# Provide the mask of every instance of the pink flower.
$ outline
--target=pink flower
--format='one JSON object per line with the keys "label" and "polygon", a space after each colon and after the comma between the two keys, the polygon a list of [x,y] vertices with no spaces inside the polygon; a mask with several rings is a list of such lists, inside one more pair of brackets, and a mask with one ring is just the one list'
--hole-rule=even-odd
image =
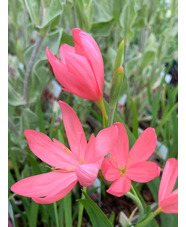
{"label": "pink flower", "polygon": [[106,180],[113,182],[107,192],[111,194],[119,197],[123,195],[129,191],[131,186],[131,180],[144,183],[153,179],[160,175],[160,167],[154,163],[146,160],[151,156],[155,149],[156,145],[156,136],[155,132],[153,128],[147,128],[140,136],[132,148],[129,153],[129,142],[127,134],[124,126],[120,123],[113,124],[118,127],[118,138],[115,146],[112,150],[110,155],[110,159],[106,158],[104,160],[101,167],[103,175]]}
{"label": "pink flower", "polygon": [[41,159],[41,160],[54,167],[53,171],[23,179],[16,183],[10,189],[17,194],[24,196],[31,197],[35,202],[42,203],[52,203],[64,197],[75,185],[78,180],[81,185],[86,187],[91,185],[95,181],[102,162],[105,155],[112,149],[117,137],[117,128],[113,126],[100,131],[96,137],[92,134],[87,145],[87,141],[83,129],[79,120],[72,108],[63,102],[59,101],[65,128],[71,150],[70,150],[60,142],[55,139],[52,140],[44,134],[33,130],[25,130],[25,135],[28,141],[29,146],[33,153]]}
{"label": "pink flower", "polygon": [[178,162],[176,159],[172,158],[168,159],[165,166],[160,184],[158,197],[159,203],[159,210],[160,210],[165,213],[178,213],[178,188],[172,192],[173,189],[175,185],[178,174]]}
{"label": "pink flower", "polygon": [[103,94],[104,84],[104,68],[102,56],[98,46],[94,39],[87,33],[84,32],[77,28],[72,29],[72,34],[74,39],[75,47],[70,46],[66,44],[62,44],[60,49],[60,53],[61,61],[54,56],[49,50],[47,46],[46,50],[46,54],[49,61],[52,67],[57,80],[61,83],[65,90],[83,98],[88,99],[94,101],[98,101],[102,98]]}

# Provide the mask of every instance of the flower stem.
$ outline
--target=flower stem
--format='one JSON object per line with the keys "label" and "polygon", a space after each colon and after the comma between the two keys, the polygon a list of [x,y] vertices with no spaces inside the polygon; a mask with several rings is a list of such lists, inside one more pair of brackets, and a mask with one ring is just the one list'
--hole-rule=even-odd
{"label": "flower stem", "polygon": [[130,192],[126,193],[125,195],[132,199],[138,207],[139,211],[139,219],[143,217],[144,213],[143,205],[142,204],[139,198],[138,197],[138,196],[135,190],[131,184],[131,189],[132,193]]}
{"label": "flower stem", "polygon": [[56,221],[56,227],[59,227],[59,222],[57,208],[57,203],[55,201],[53,204],[55,217]]}
{"label": "flower stem", "polygon": [[103,128],[106,128],[108,125],[108,118],[105,108],[103,100],[103,98],[101,98],[98,102],[98,104],[100,108],[102,113],[103,123]]}
{"label": "flower stem", "polygon": [[161,209],[159,208],[157,208],[154,212],[150,213],[145,220],[140,223],[135,226],[137,227],[144,227],[152,220],[161,212]]}
{"label": "flower stem", "polygon": [[[84,207],[83,204],[79,203],[79,207],[78,218],[78,222],[77,227],[81,227],[82,222],[83,212]],[[81,199],[84,199],[85,197],[83,193],[82,192]],[[83,191],[86,192],[86,187],[83,187]]]}
{"label": "flower stem", "polygon": [[109,105],[109,115],[108,122],[108,126],[112,126],[114,117],[115,110],[116,106],[114,107],[110,107]]}
{"label": "flower stem", "polygon": [[14,193],[8,197],[8,200],[10,200],[18,194]]}

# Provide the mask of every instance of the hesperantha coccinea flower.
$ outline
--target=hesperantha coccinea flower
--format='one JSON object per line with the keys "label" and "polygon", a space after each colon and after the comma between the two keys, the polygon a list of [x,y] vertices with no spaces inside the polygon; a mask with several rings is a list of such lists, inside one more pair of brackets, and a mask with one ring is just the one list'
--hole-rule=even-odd
{"label": "hesperantha coccinea flower", "polygon": [[178,213],[178,188],[173,191],[178,175],[178,160],[175,159],[175,158],[172,158],[168,159],[164,168],[160,184],[158,198],[159,207],[158,208],[161,212],[168,213]]}
{"label": "hesperantha coccinea flower", "polygon": [[66,132],[69,144],[71,149],[69,149],[56,139],[51,140],[47,135],[33,130],[25,130],[24,134],[27,138],[29,147],[34,154],[43,161],[50,165],[53,171],[30,177],[20,180],[11,187],[11,190],[15,193],[23,196],[30,197],[37,203],[52,203],[64,197],[75,185],[78,181],[83,186],[88,187],[95,181],[102,162],[105,155],[111,151],[116,141],[117,135],[117,128],[114,126],[101,130],[96,137],[92,134],[88,143],[87,142],[82,126],[75,112],[70,106],[60,100],[59,103]]}
{"label": "hesperantha coccinea flower", "polygon": [[102,98],[103,94],[104,84],[104,66],[102,56],[99,48],[95,40],[87,33],[77,28],[72,29],[72,33],[74,40],[75,47],[70,46],[66,44],[62,44],[60,48],[60,56],[61,60],[55,57],[50,51],[48,47],[46,49],[46,53],[48,60],[51,65],[56,78],[63,87],[63,89],[76,95],[83,98],[94,101],[98,101]]}
{"label": "hesperantha coccinea flower", "polygon": [[129,143],[128,136],[125,129],[124,125],[120,123],[113,124],[118,128],[118,137],[115,145],[110,154],[110,158],[105,158],[102,164],[101,170],[105,179],[112,182],[112,183],[107,192],[111,194],[119,197],[123,195],[129,191],[131,186],[131,180],[138,182],[144,183],[149,181],[159,176],[160,172],[160,167],[153,162],[149,161],[146,161],[152,154],[155,150],[157,138],[156,137],[155,130],[152,128],[147,128],[139,137],[129,152]]}

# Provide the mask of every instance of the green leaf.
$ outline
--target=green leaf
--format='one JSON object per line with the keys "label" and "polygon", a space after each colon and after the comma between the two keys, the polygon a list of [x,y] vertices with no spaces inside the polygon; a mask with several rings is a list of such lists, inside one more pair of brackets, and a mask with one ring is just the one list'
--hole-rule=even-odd
{"label": "green leaf", "polygon": [[77,201],[81,203],[84,207],[88,214],[91,221],[93,227],[113,227],[112,223],[111,222],[106,216],[103,212],[93,200],[89,197],[87,193],[86,193],[82,190],[83,193],[85,197],[85,199],[78,199]]}
{"label": "green leaf", "polygon": [[37,128],[38,124],[38,120],[39,120],[37,115],[29,109],[27,108],[23,110],[21,116],[21,132],[24,133],[22,132],[26,129],[33,129],[35,130]]}
{"label": "green leaf", "polygon": [[58,211],[59,223],[59,227],[64,227],[64,215],[65,209],[64,204],[63,200],[64,201],[63,199],[59,206]]}
{"label": "green leaf", "polygon": [[141,58],[141,56],[137,56],[128,61],[127,62],[125,66],[125,73],[126,77],[127,77],[129,78],[136,69],[138,66],[139,62]]}
{"label": "green leaf", "polygon": [[147,42],[146,47],[144,51],[143,57],[142,58],[142,62],[141,64],[143,69],[152,62],[153,62],[156,56],[157,50],[156,38],[154,34],[151,34],[148,39]]}
{"label": "green leaf", "polygon": [[[61,14],[63,9],[62,4],[66,3],[65,2],[65,0],[63,1],[55,0],[57,1],[52,0],[48,3],[50,4],[42,5],[43,16],[42,17],[42,24],[40,24],[40,7],[41,1],[35,0],[25,0],[26,7],[31,18],[32,22],[37,28],[41,29],[49,25],[49,23],[53,21],[55,18]],[[45,4],[45,1],[42,1],[42,3],[44,2]]]}
{"label": "green leaf", "polygon": [[29,227],[35,227],[39,226],[37,224],[38,218],[39,204],[35,202],[32,200],[30,208],[30,212],[27,214],[29,222]]}
{"label": "green leaf", "polygon": [[[48,33],[45,37],[40,48],[39,52],[35,61],[34,70],[37,70],[38,68],[38,63],[40,66],[40,61],[43,60],[47,60],[46,53],[46,47],[48,46],[51,52],[55,55],[58,53],[60,44],[63,31],[63,30],[64,29],[60,28],[56,30]],[[24,64],[27,65],[30,59],[35,45],[34,45],[30,47],[25,51],[24,58]]]}
{"label": "green leaf", "polygon": [[9,82],[8,85],[8,103],[13,106],[17,106],[24,105],[25,103],[25,102],[22,97],[22,95],[17,92]]}
{"label": "green leaf", "polygon": [[171,214],[161,213],[160,215],[161,223],[161,227],[174,227],[178,226],[178,214]]}
{"label": "green leaf", "polygon": [[42,110],[40,100],[40,98],[38,98],[37,104],[36,108],[37,106],[37,110],[36,111],[38,115],[39,119],[39,131],[45,134],[46,134],[45,124],[44,120],[44,116]]}
{"label": "green leaf", "polygon": [[89,31],[92,25],[93,17],[93,9],[92,4],[93,0],[77,0],[75,4],[76,16],[78,24],[78,28],[79,27],[85,31]]}
{"label": "green leaf", "polygon": [[155,127],[156,126],[156,122],[159,108],[160,108],[160,98],[163,85],[165,82],[165,77],[166,73],[162,79],[160,86],[159,86],[157,91],[156,94],[154,101],[153,99],[152,110],[152,116],[151,127]]}
{"label": "green leaf", "polygon": [[138,136],[138,129],[139,125],[138,120],[138,115],[135,103],[133,99],[131,98],[133,97],[130,97],[132,110],[133,114],[133,133],[137,140]]}
{"label": "green leaf", "polygon": [[155,131],[156,129],[156,135],[158,136],[160,132],[160,131],[165,123],[166,123],[168,119],[176,108],[177,108],[178,104],[177,102],[169,111],[165,116],[162,117],[164,118],[162,118],[160,123],[159,124],[156,128]]}
{"label": "green leaf", "polygon": [[64,203],[65,211],[64,209],[65,215],[65,226],[72,227],[72,205],[71,196],[71,192],[69,192],[64,198]]}
{"label": "green leaf", "polygon": [[110,215],[109,219],[112,224],[114,224],[115,215],[116,214],[112,211]]}
{"label": "green leaf", "polygon": [[15,154],[12,152],[11,145],[9,145],[9,148],[8,148],[11,160],[13,164],[14,169],[16,177],[16,180],[20,180],[21,178],[18,166],[17,162],[15,158]]}
{"label": "green leaf", "polygon": [[113,22],[115,21],[113,19],[107,22],[103,22],[95,23],[93,24],[91,29],[91,33],[93,33],[95,37],[98,36],[108,36],[110,33],[114,24]]}
{"label": "green leaf", "polygon": [[40,29],[45,27],[49,25],[50,23],[51,22],[57,17],[62,14],[63,9],[62,5],[67,1],[65,0],[59,0],[61,1],[57,0],[51,0],[49,5],[46,7],[44,7],[43,12],[43,20],[42,25],[39,25],[36,27],[40,28]]}
{"label": "green leaf", "polygon": [[135,21],[136,16],[137,16],[135,8],[135,0],[125,0],[123,4],[123,8],[119,19],[121,27],[122,27],[121,32],[121,37],[124,37],[125,44],[127,45],[129,43],[133,36],[133,25]]}
{"label": "green leaf", "polygon": [[158,194],[160,182],[160,178],[158,177],[146,183],[152,194],[155,201],[156,202],[158,203]]}
{"label": "green leaf", "polygon": [[118,22],[119,22],[119,18],[121,13],[122,8],[123,0],[114,0],[113,7],[113,13],[114,19]]}
{"label": "green leaf", "polygon": [[32,168],[31,167],[32,171],[33,176],[34,175],[41,174],[42,173],[40,169],[37,161],[36,160],[32,155],[33,154],[29,154],[28,152],[27,156],[29,161]]}
{"label": "green leaf", "polygon": [[39,21],[40,5],[40,1],[36,0],[25,0],[25,4],[29,14],[31,18],[33,24],[35,25],[39,25]]}
{"label": "green leaf", "polygon": [[[140,7],[137,11],[137,19],[134,24],[134,26],[138,28],[143,27],[147,25],[148,13],[148,2],[143,2]],[[152,4],[151,1],[150,4]]]}
{"label": "green leaf", "polygon": [[107,22],[113,19],[112,8],[113,10],[113,5],[112,1],[102,0],[94,0],[93,2],[94,12],[94,16],[93,21],[96,23],[103,22]]}

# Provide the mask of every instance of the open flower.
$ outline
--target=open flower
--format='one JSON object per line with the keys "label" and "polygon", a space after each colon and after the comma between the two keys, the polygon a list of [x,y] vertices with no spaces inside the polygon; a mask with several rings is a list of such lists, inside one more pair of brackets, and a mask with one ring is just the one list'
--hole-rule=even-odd
{"label": "open flower", "polygon": [[158,197],[159,203],[159,210],[165,213],[178,213],[178,189],[177,189],[173,191],[178,175],[178,162],[176,159],[172,158],[168,159],[165,166],[160,184]]}
{"label": "open flower", "polygon": [[118,127],[118,138],[116,144],[112,150],[110,154],[110,159],[106,158],[104,160],[101,167],[103,175],[106,180],[113,182],[107,192],[111,194],[119,197],[123,195],[129,191],[131,186],[131,180],[144,183],[153,179],[160,175],[160,167],[154,163],[146,160],[151,156],[155,149],[156,145],[156,136],[154,128],[147,128],[140,136],[132,148],[129,153],[129,142],[127,134],[124,126],[120,123],[116,123],[113,125]]}
{"label": "open flower", "polygon": [[52,140],[44,134],[33,130],[25,130],[25,135],[28,141],[29,146],[33,153],[43,161],[52,166],[53,171],[46,173],[26,178],[19,181],[12,186],[11,190],[17,194],[24,196],[31,197],[35,202],[42,203],[52,203],[64,197],[75,185],[78,180],[81,185],[86,187],[91,185],[95,181],[102,162],[105,155],[112,149],[117,137],[117,128],[113,126],[100,131],[96,137],[92,134],[88,144],[81,124],[74,110],[64,102],[59,101],[65,128],[71,150],[70,150],[64,145],[55,139]]}
{"label": "open flower", "polygon": [[60,53],[61,61],[54,56],[47,47],[46,52],[47,57],[53,69],[54,73],[56,77],[59,82],[64,87],[63,89],[76,95],[83,98],[94,101],[98,101],[102,98],[103,94],[104,84],[104,68],[102,56],[98,46],[96,42],[89,34],[84,32],[77,28],[72,29],[72,34],[74,39],[75,47],[70,46],[66,44],[62,44],[60,48]]}

